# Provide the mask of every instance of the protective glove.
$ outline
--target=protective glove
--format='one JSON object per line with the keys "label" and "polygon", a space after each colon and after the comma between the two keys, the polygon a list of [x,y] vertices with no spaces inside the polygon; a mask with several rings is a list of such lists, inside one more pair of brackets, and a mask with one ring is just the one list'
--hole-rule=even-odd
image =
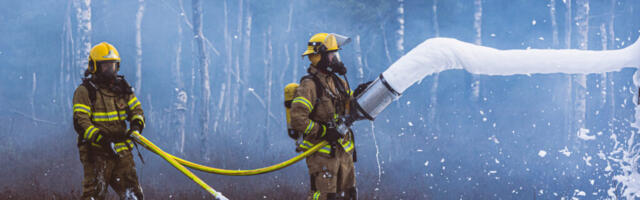
{"label": "protective glove", "polygon": [[125,133],[124,138],[131,138],[131,136],[134,132],[138,132],[140,134],[142,133],[138,130],[134,129],[130,129]]}
{"label": "protective glove", "polygon": [[358,85],[357,87],[353,93],[353,97],[356,97],[366,89],[372,82],[373,81],[368,81],[370,82],[363,83]]}
{"label": "protective glove", "polygon": [[139,119],[136,119],[132,120],[130,124],[132,132],[134,130],[140,132],[138,133],[142,133],[143,130],[145,125],[143,121]]}
{"label": "protective glove", "polygon": [[138,119],[133,119],[130,123],[130,129],[121,136],[122,138],[120,139],[130,138],[134,131],[136,131],[140,134],[142,134],[142,130],[144,129],[144,123],[142,120]]}
{"label": "protective glove", "polygon": [[95,133],[96,135],[97,133],[96,137],[94,137],[93,141],[89,141],[91,142],[99,145],[103,147],[107,147],[111,143],[113,139],[103,132],[103,131],[100,130]]}
{"label": "protective glove", "polygon": [[326,130],[325,136],[322,138],[328,142],[334,142],[341,138],[341,135],[335,127],[327,127]]}
{"label": "protective glove", "polygon": [[287,132],[288,132],[288,136],[292,139],[296,140],[301,136],[299,132],[294,130],[295,129],[288,129]]}

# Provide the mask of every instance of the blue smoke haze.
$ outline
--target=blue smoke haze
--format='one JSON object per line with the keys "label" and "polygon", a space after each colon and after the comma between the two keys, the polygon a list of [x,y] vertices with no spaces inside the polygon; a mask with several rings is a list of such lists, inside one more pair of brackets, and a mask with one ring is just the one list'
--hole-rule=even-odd
{"label": "blue smoke haze", "polygon": [[[352,87],[375,78],[401,56],[426,39],[440,36],[475,43],[474,15],[476,8],[472,0],[378,1],[302,1],[288,0],[266,1],[202,1],[203,33],[208,40],[209,72],[211,84],[210,121],[203,122],[202,72],[192,29],[192,3],[183,0],[184,14],[178,1],[146,0],[141,25],[142,77],[136,77],[136,15],[140,5],[138,1],[115,1],[93,0],[91,4],[91,28],[88,34],[91,45],[106,41],[116,46],[122,58],[120,73],[132,84],[141,78],[142,87],[136,94],[145,110],[147,125],[144,135],[168,152],[210,166],[232,169],[253,169],[280,162],[296,155],[293,141],[287,137],[282,92],[286,84],[299,81],[310,62],[300,57],[310,36],[319,32],[333,32],[352,37],[353,42],[343,48],[341,55],[349,71],[347,77]],[[355,124],[358,158],[356,165],[358,188],[362,199],[591,199],[624,198],[624,192],[640,192],[640,188],[629,188],[613,178],[624,174],[623,166],[611,159],[621,157],[614,152],[621,146],[631,149],[638,143],[629,137],[638,131],[631,127],[637,94],[632,78],[635,68],[587,76],[587,87],[583,90],[565,74],[521,76],[476,76],[461,70],[446,71],[426,78],[406,91],[400,99],[389,106],[373,123],[362,121]],[[80,1],[26,0],[3,2],[0,8],[0,125],[0,195],[17,199],[68,198],[78,197],[81,191],[82,167],[78,158],[75,133],[72,127],[71,98],[86,65],[76,8]],[[555,29],[552,25],[550,1],[504,0],[483,0],[480,31],[482,45],[500,49],[567,48],[567,36],[573,48],[580,48],[581,33],[577,25],[581,0],[572,0],[572,17],[567,19],[566,1],[555,0]],[[306,165],[302,162],[276,172],[250,177],[228,177],[196,172],[203,180],[232,199],[279,198],[303,198],[309,189]],[[589,1],[587,49],[621,49],[633,43],[640,33],[640,1],[626,0]],[[136,158],[138,172],[146,195],[152,199],[176,198],[181,199],[210,198],[206,193],[159,157],[142,149],[146,164]],[[579,127],[575,115],[576,92],[586,91],[586,114],[584,127],[595,140],[578,138]],[[480,84],[480,96],[473,97],[472,88],[477,80]],[[184,146],[181,153],[180,126],[185,127]],[[203,123],[209,124],[209,133],[202,134]],[[180,94],[186,94],[186,104],[180,101]],[[554,43],[554,30],[559,43]]]}

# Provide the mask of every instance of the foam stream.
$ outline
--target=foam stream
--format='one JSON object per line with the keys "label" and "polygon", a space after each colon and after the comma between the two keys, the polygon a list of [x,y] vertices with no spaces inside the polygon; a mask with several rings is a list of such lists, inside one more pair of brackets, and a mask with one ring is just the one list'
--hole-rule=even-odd
{"label": "foam stream", "polygon": [[640,43],[636,42],[627,48],[617,50],[599,51],[564,49],[565,50],[545,49],[513,50],[501,50],[472,44],[449,38],[433,38],[425,41],[413,49],[390,66],[383,74],[388,83],[397,91],[401,93],[416,82],[429,75],[452,69],[463,69],[473,74],[486,75],[548,74],[552,73],[585,74],[618,71],[626,67],[640,67]]}
{"label": "foam stream", "polygon": [[[452,69],[463,69],[473,74],[497,76],[561,73],[570,74],[587,74],[619,71],[624,68],[631,67],[640,67],[640,44],[638,40],[633,44],[623,49],[599,51],[566,49],[562,50],[548,49],[508,50],[500,50],[468,43],[449,38],[433,38],[425,41],[413,49],[390,66],[382,75],[393,89],[401,93],[415,83],[430,75]],[[613,134],[612,138],[615,142],[613,150],[607,157],[607,162],[617,163],[620,168],[613,172],[612,180],[616,183],[608,191],[609,197],[616,198],[614,191],[626,199],[632,199],[640,196],[640,173],[639,169],[640,151],[640,145],[635,142],[634,138],[640,128],[640,106],[636,106],[634,115],[635,120],[629,124],[636,130],[631,130],[631,134],[626,141],[624,136],[620,142]],[[633,76],[635,88],[640,87],[640,74],[637,70]]]}

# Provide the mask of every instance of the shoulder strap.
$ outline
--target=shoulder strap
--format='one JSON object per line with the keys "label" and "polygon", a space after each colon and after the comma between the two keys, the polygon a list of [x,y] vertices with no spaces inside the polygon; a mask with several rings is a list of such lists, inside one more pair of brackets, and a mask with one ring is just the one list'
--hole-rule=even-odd
{"label": "shoulder strap", "polygon": [[88,79],[83,79],[82,85],[87,89],[89,96],[89,98],[91,102],[91,109],[93,110],[94,105],[96,100],[96,95],[97,87]]}
{"label": "shoulder strap", "polygon": [[316,99],[314,103],[315,106],[316,104],[322,96],[323,93],[321,92],[324,90],[324,86],[322,85],[320,81],[315,75],[309,74],[304,76],[303,76],[300,81],[302,84],[302,81],[306,79],[310,79],[315,82],[314,83],[316,88]]}
{"label": "shoulder strap", "polygon": [[119,95],[123,95],[127,96],[134,93],[133,89],[129,83],[128,83],[123,75],[118,75],[116,79],[116,85],[117,87],[115,92],[119,94]]}
{"label": "shoulder strap", "polygon": [[[94,107],[96,100],[96,94],[97,88],[94,83],[90,81],[91,80],[85,78],[85,79],[82,80],[82,84],[81,85],[85,87],[87,89],[90,101],[90,109],[93,114],[94,111]],[[93,120],[94,114],[90,115],[90,118],[93,122]]]}
{"label": "shoulder strap", "polygon": [[[346,89],[350,87],[348,81],[345,76],[344,79],[343,79],[334,74],[332,74],[332,77],[334,81],[339,94],[340,95],[348,97],[349,96],[349,92]],[[344,80],[344,83],[343,81]]]}

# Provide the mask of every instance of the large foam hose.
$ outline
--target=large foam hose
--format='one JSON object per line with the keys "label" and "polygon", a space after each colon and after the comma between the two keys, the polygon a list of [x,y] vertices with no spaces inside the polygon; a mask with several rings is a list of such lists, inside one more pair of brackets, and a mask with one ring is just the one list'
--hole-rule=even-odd
{"label": "large foam hose", "polygon": [[165,152],[156,146],[147,139],[135,131],[132,135],[139,143],[143,144],[146,148],[159,155],[177,169],[199,185],[217,199],[220,200],[229,200],[225,196],[215,190],[210,186],[186,168],[173,158],[173,156]]}
{"label": "large foam hose", "polygon": [[141,135],[135,133],[135,137],[139,138],[139,142],[145,147],[155,153],[161,152],[165,154],[174,160],[183,165],[190,168],[201,171],[209,173],[232,176],[246,176],[262,174],[275,171],[291,165],[316,152],[324,146],[329,142],[323,141],[317,144],[308,150],[290,159],[277,164],[261,168],[256,169],[244,170],[233,170],[216,168],[203,165],[191,162],[167,153],[163,151],[154,144]]}

